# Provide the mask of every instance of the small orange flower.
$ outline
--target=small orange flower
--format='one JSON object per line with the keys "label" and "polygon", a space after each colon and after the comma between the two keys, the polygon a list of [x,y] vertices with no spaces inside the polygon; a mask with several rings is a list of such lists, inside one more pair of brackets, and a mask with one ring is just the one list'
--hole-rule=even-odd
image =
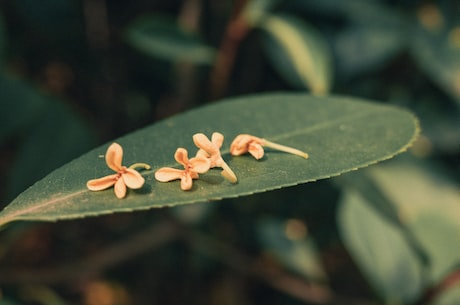
{"label": "small orange flower", "polygon": [[239,156],[248,152],[256,159],[261,159],[264,155],[264,146],[300,156],[306,159],[310,156],[306,153],[297,149],[275,143],[262,138],[261,138],[247,134],[239,134],[233,141],[230,148],[230,153],[235,156]]}
{"label": "small orange flower", "polygon": [[155,177],[158,181],[163,182],[168,182],[174,180],[181,179],[181,190],[190,190],[192,187],[193,179],[198,179],[200,174],[204,173],[208,171],[210,167],[210,160],[199,156],[188,160],[188,153],[186,149],[182,148],[178,148],[175,153],[175,160],[184,166],[184,170],[174,169],[176,168],[165,167],[161,168],[155,172]]}
{"label": "small orange flower", "polygon": [[220,174],[233,183],[237,183],[237,177],[231,169],[226,163],[221,156],[220,149],[224,141],[224,137],[221,133],[215,132],[212,135],[211,140],[208,139],[207,136],[202,133],[198,133],[193,136],[193,140],[195,144],[199,149],[196,156],[205,157],[209,159],[211,168],[216,167],[220,167],[224,170]]}
{"label": "small orange flower", "polygon": [[[123,150],[119,144],[113,143],[108,148],[105,157],[107,166],[117,173],[100,178],[87,181],[87,188],[92,191],[98,191],[106,189],[114,185],[114,191],[117,198],[121,199],[126,196],[127,187],[133,189],[140,189],[144,184],[145,180],[135,169],[122,166]],[[150,167],[147,165],[143,165],[145,168]]]}

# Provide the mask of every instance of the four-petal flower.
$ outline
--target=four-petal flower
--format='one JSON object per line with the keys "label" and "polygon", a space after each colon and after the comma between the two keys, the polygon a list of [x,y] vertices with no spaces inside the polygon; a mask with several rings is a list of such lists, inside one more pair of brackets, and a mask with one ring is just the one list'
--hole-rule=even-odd
{"label": "four-petal flower", "polygon": [[[223,169],[221,174],[232,183],[237,183],[237,177],[223,159],[220,151],[225,137],[220,133],[214,132],[210,140],[202,133],[193,134],[193,140],[195,144],[199,149],[195,157],[190,159],[188,157],[188,151],[184,148],[178,148],[175,153],[174,157],[176,161],[184,166],[184,170],[180,170],[175,168],[165,167],[158,169],[155,173],[155,178],[161,182],[166,182],[181,179],[181,190],[191,190],[194,179],[198,179],[200,174],[207,172],[210,168],[219,167]],[[128,168],[122,165],[123,151],[121,146],[115,142],[108,147],[105,157],[106,163],[109,168],[117,173],[100,178],[87,181],[87,188],[93,191],[99,191],[114,186],[115,195],[120,199],[126,196],[127,187],[133,189],[139,189],[144,185],[145,179],[133,168],[141,166],[147,169],[151,169],[149,165],[142,163],[137,163]],[[308,158],[308,154],[297,149],[272,142],[265,139],[246,134],[239,134],[231,144],[230,151],[232,155],[238,156],[248,152],[257,159],[261,159],[264,155],[264,146],[269,147],[300,156],[304,158]]]}
{"label": "four-petal flower", "polygon": [[205,157],[210,160],[211,168],[216,167],[220,167],[224,170],[220,174],[233,183],[237,183],[237,177],[231,169],[226,163],[221,156],[220,149],[224,141],[224,137],[221,133],[215,132],[212,135],[211,140],[208,139],[207,136],[202,133],[198,133],[193,136],[193,140],[195,144],[199,149],[197,156]]}
{"label": "four-petal flower", "polygon": [[106,163],[109,168],[117,173],[100,178],[87,181],[87,188],[92,191],[98,191],[106,189],[114,185],[114,191],[117,198],[121,199],[126,196],[127,187],[133,189],[139,189],[144,185],[145,179],[135,170],[131,168],[128,168],[122,165],[123,151],[122,147],[118,143],[113,143],[108,148],[105,157]]}
{"label": "four-petal flower", "polygon": [[247,134],[239,134],[233,141],[230,147],[230,153],[235,156],[239,156],[248,152],[256,159],[261,159],[264,155],[264,146],[268,147],[289,153],[300,156],[306,159],[309,157],[308,154],[300,150],[290,147],[272,142],[265,139],[254,136]]}
{"label": "four-petal flower", "polygon": [[158,181],[163,182],[168,182],[174,180],[181,179],[181,190],[190,190],[192,187],[193,179],[197,179],[199,175],[208,171],[212,162],[208,159],[200,156],[193,158],[189,159],[187,150],[183,148],[178,148],[176,151],[174,156],[176,161],[184,166],[184,170],[174,169],[176,168],[165,167],[161,168],[155,172],[155,177]]}

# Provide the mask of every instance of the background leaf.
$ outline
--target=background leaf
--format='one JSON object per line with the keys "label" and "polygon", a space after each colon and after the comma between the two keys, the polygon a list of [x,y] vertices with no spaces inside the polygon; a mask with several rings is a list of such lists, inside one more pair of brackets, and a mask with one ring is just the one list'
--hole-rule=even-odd
{"label": "background leaf", "polygon": [[384,66],[387,61],[394,56],[406,46],[407,33],[401,29],[395,32],[395,27],[391,28],[387,26],[367,26],[352,26],[347,28],[338,34],[334,42],[334,49],[337,56],[337,69],[341,69],[341,73],[348,77],[357,75]]}
{"label": "background leaf", "polygon": [[206,45],[200,40],[196,34],[188,32],[177,25],[176,21],[162,16],[145,16],[135,21],[126,29],[125,36],[125,40],[133,47],[147,55],[171,61],[189,61],[199,64],[208,64],[212,63],[214,59],[215,51],[212,47]]}
{"label": "background leaf", "polygon": [[[339,214],[339,221],[344,241],[358,264],[384,298],[391,301],[395,296],[391,289],[392,275],[380,265],[388,264],[396,266],[401,258],[409,264],[416,262],[423,270],[422,276],[414,276],[414,278],[421,278],[423,287],[431,287],[441,282],[459,266],[460,262],[459,240],[460,224],[458,220],[460,216],[458,205],[460,201],[460,192],[453,182],[446,178],[446,174],[433,167],[428,168],[424,162],[416,161],[406,155],[356,173],[350,173],[334,180],[342,182],[346,194],[342,204],[346,206],[361,205],[376,215],[360,216],[359,211],[352,212],[350,207],[343,207]],[[382,248],[404,250],[407,254],[386,253]],[[375,250],[378,255],[370,255],[364,248]],[[380,231],[384,231],[385,238],[379,238]],[[367,240],[366,247],[360,240]],[[405,246],[398,245],[404,241]],[[405,298],[401,295],[401,301]]]}
{"label": "background leaf", "polygon": [[[161,183],[154,181],[152,173],[146,173],[146,184],[143,189],[130,192],[125,200],[116,200],[112,190],[92,193],[86,189],[86,180],[110,174],[101,156],[106,152],[106,144],[86,154],[52,173],[19,196],[0,213],[0,224],[20,219],[39,220],[52,220],[104,214],[120,211],[129,211],[222,199],[250,194],[330,177],[389,158],[406,149],[416,136],[418,129],[414,115],[401,109],[348,98],[332,97],[322,98],[299,94],[270,94],[236,98],[185,113],[115,140],[125,148],[124,164],[129,165],[135,162],[146,162],[151,164],[154,170],[164,166],[177,166],[172,156],[178,146],[188,148],[192,156],[196,150],[191,138],[194,133],[203,132],[210,136],[215,130],[223,133],[226,139],[222,153],[239,178],[238,184],[233,185],[222,179],[218,170],[212,170],[195,183],[191,192],[180,191],[178,182]],[[288,154],[268,151],[263,160],[257,161],[248,156],[230,158],[228,154],[228,147],[232,139],[239,133],[248,133],[260,136],[307,151],[311,156],[308,160]]]}
{"label": "background leaf", "polygon": [[308,233],[305,225],[300,220],[294,219],[290,219],[282,221],[278,219],[264,219],[257,224],[258,234],[260,241],[264,246],[266,250],[291,270],[301,275],[310,280],[314,281],[327,282],[327,277],[326,273],[322,266],[318,249],[314,241]]}
{"label": "background leaf", "polygon": [[2,123],[2,127],[0,130],[0,144],[17,131],[31,126],[42,112],[46,105],[45,99],[40,95],[31,86],[27,86],[24,82],[9,77],[4,74],[0,74],[0,98],[2,109],[0,112],[0,120]]}
{"label": "background leaf", "polygon": [[279,4],[280,0],[252,0],[254,1],[249,1],[246,5],[244,9],[244,18],[250,25],[254,26],[258,24],[263,21],[263,19],[275,6]]}
{"label": "background leaf", "polygon": [[[39,92],[38,88],[35,88],[26,82],[0,74],[0,99],[2,103],[2,110],[0,114],[0,120],[2,124],[0,131],[0,145],[16,137],[22,140],[18,145],[16,158],[13,160],[8,182],[5,185],[5,196],[11,200],[27,187],[53,170],[71,160],[94,146],[95,138],[83,120],[69,107],[62,101]],[[72,141],[68,142],[69,137]]]}
{"label": "background leaf", "polygon": [[331,60],[328,47],[326,43],[318,32],[303,21],[293,16],[277,14],[268,16],[260,26],[266,34],[264,41],[264,49],[273,65],[289,84],[297,88],[309,88],[313,94],[323,94],[329,91],[331,85],[332,73]]}
{"label": "background leaf", "polygon": [[379,295],[384,299],[386,304],[408,304],[415,300],[423,287],[422,276],[422,269],[417,257],[397,227],[377,213],[357,191],[347,190],[344,195],[338,215],[338,221],[342,237],[347,248],[355,259],[355,261]]}
{"label": "background leaf", "polygon": [[[454,21],[458,24],[448,24],[444,25],[444,22],[448,23],[449,20],[441,19],[441,24],[424,24],[423,12],[419,12],[420,24],[417,24],[412,35],[411,44],[411,53],[421,69],[426,73],[429,78],[460,104],[460,25],[458,22],[458,18]],[[436,10],[436,7],[432,7],[431,10]],[[438,12],[434,11],[429,13],[431,14]],[[441,18],[445,18],[441,14]],[[442,14],[442,12],[437,13]]]}
{"label": "background leaf", "polygon": [[[18,154],[13,164],[8,185],[7,196],[12,199],[25,188],[31,185],[36,181],[60,166],[77,157],[89,149],[95,146],[95,138],[83,120],[69,109],[65,104],[57,100],[48,97],[42,97],[46,103],[46,107],[40,113],[36,113],[39,117],[19,147]],[[72,138],[72,142],[67,140]]]}
{"label": "background leaf", "polygon": [[454,305],[458,304],[458,300],[460,300],[460,285],[458,284],[445,291],[432,303],[430,304],[437,305]]}
{"label": "background leaf", "polygon": [[394,160],[386,164],[377,166],[368,170],[381,189],[392,201],[397,209],[400,216],[426,251],[429,257],[430,277],[433,283],[440,280],[460,264],[460,246],[452,252],[452,245],[459,245],[460,235],[460,211],[459,207],[460,197],[460,191],[453,181],[447,179],[448,175],[439,171],[435,168],[428,168],[419,163],[408,160]]}

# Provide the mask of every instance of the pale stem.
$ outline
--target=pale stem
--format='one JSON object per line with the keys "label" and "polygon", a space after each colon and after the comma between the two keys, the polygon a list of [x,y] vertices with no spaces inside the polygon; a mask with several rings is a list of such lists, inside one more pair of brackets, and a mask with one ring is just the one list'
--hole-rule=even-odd
{"label": "pale stem", "polygon": [[144,163],[135,163],[128,167],[130,168],[133,169],[139,168],[147,170],[150,170],[151,168],[152,167],[148,164]]}
{"label": "pale stem", "polygon": [[283,145],[272,142],[265,139],[261,139],[263,140],[263,144],[261,145],[268,147],[278,150],[296,155],[297,155],[306,159],[309,157],[307,153],[297,149]]}
{"label": "pale stem", "polygon": [[221,173],[221,175],[232,183],[237,183],[237,178],[233,171],[231,169],[225,162],[222,159],[219,165],[223,170]]}

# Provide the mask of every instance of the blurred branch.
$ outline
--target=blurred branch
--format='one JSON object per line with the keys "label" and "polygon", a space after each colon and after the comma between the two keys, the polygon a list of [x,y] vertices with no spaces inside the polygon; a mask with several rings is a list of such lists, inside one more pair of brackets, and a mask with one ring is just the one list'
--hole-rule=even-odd
{"label": "blurred branch", "polygon": [[[197,95],[198,83],[199,77],[197,77],[197,66],[190,62],[179,62],[175,64],[175,74],[176,80],[174,83],[179,102],[181,106],[180,108],[185,109],[193,102]],[[191,32],[199,32],[199,27],[202,10],[202,0],[186,0],[182,6],[178,18],[178,22],[181,27]]]}
{"label": "blurred branch", "polygon": [[284,270],[273,266],[268,266],[259,260],[251,258],[230,245],[199,232],[190,230],[184,230],[185,238],[195,250],[200,252],[219,261],[245,275],[260,279],[273,288],[295,298],[312,304],[325,305],[338,305],[342,304],[355,305],[376,305],[375,303],[364,300],[353,299],[348,297],[335,294],[327,287],[323,285],[315,283],[310,283],[298,276],[289,274]]}
{"label": "blurred branch", "polygon": [[418,305],[430,304],[440,295],[444,292],[453,287],[460,284],[460,268],[452,272],[445,277],[442,281],[433,287],[427,290],[418,301],[413,304]]}
{"label": "blurred branch", "polygon": [[178,227],[172,222],[166,220],[148,227],[136,234],[127,236],[126,239],[119,241],[100,250],[95,254],[89,256],[75,262],[67,262],[59,266],[32,270],[28,269],[24,270],[19,269],[3,270],[0,274],[0,284],[14,284],[19,283],[36,284],[54,284],[73,281],[77,278],[89,277],[102,272],[108,269],[145,252],[155,249],[176,238],[179,232]]}
{"label": "blurred branch", "polygon": [[210,78],[210,86],[211,90],[210,95],[211,100],[221,97],[225,92],[235,60],[239,45],[250,29],[250,26],[243,16],[242,12],[243,12],[248,0],[236,0],[234,7],[233,13],[225,31],[224,36],[217,54]]}
{"label": "blurred branch", "polygon": [[103,50],[109,48],[109,29],[107,12],[107,8],[105,0],[83,0],[83,6],[85,21],[87,37],[89,46],[93,49],[98,49]]}
{"label": "blurred branch", "polygon": [[[192,106],[196,99],[199,86],[198,85],[200,78],[197,74],[198,70],[196,63],[185,61],[178,61],[173,63],[173,72],[174,82],[172,83],[174,87],[174,96],[159,100],[156,110],[156,119],[162,119],[178,113]],[[202,0],[185,0],[181,6],[177,20],[178,25],[187,32],[198,33],[202,11]]]}

